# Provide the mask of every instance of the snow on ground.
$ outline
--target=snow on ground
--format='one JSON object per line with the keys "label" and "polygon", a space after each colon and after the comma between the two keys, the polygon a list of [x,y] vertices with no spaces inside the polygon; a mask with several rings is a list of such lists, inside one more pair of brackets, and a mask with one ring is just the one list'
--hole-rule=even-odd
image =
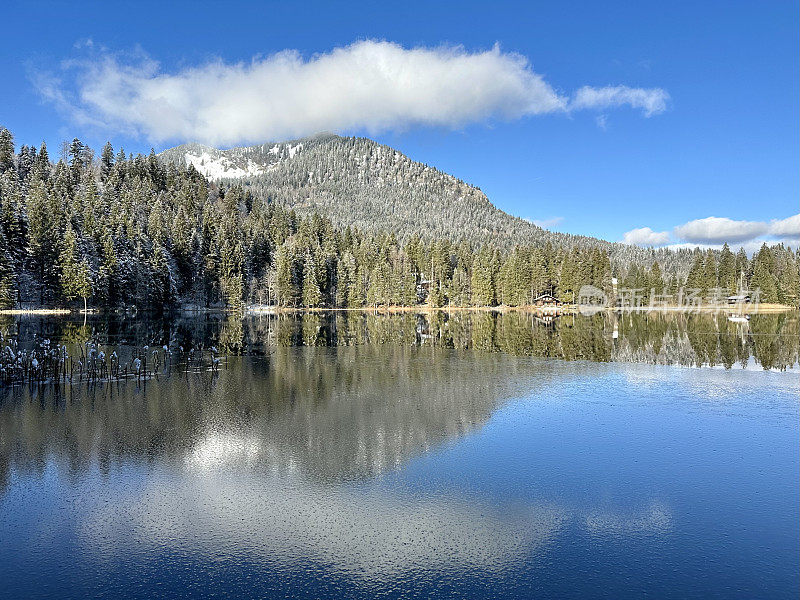
{"label": "snow on ground", "polygon": [[185,156],[187,164],[191,164],[201,173],[206,177],[210,179],[233,178],[239,178],[258,175],[264,172],[264,168],[249,159],[246,168],[236,167],[232,163],[228,158],[224,157],[215,158],[205,151],[199,156],[187,153]]}
{"label": "snow on ground", "polygon": [[304,144],[300,143],[295,146],[289,146],[288,149],[289,154],[289,158],[293,158],[296,153],[302,149],[303,145]]}
{"label": "snow on ground", "polygon": [[208,178],[214,180],[225,178],[242,178],[260,175],[272,168],[281,160],[282,149],[287,153],[289,159],[294,158],[303,148],[303,143],[293,144],[275,144],[266,151],[272,156],[266,160],[267,164],[261,164],[249,158],[243,166],[244,157],[240,154],[233,156],[234,160],[224,155],[225,151],[217,151],[221,154],[213,155],[205,150],[200,154],[184,153],[186,163],[192,165],[201,173]]}

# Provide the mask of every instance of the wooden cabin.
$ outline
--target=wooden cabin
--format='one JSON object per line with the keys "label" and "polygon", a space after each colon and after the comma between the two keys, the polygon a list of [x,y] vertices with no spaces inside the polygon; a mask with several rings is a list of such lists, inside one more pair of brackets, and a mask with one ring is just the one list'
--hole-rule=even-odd
{"label": "wooden cabin", "polygon": [[741,293],[743,294],[740,294],[728,296],[727,301],[728,305],[747,303],[751,303],[751,298],[750,294]]}
{"label": "wooden cabin", "polygon": [[539,296],[534,300],[533,305],[539,307],[558,307],[563,304],[557,299],[549,293],[546,293]]}

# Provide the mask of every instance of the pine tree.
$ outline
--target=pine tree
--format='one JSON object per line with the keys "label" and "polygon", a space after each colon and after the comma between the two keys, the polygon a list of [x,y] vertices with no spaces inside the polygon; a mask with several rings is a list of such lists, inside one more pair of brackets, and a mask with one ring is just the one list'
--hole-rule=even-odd
{"label": "pine tree", "polygon": [[367,292],[367,303],[374,306],[383,305],[387,306],[391,304],[392,294],[392,274],[387,261],[385,257],[379,257],[374,266],[370,274]]}
{"label": "pine tree", "polygon": [[102,149],[100,163],[100,169],[101,181],[106,182],[110,174],[115,162],[113,147],[110,142],[106,142]]}
{"label": "pine tree", "polygon": [[27,253],[30,261],[31,269],[35,276],[39,289],[39,300],[42,305],[46,299],[53,296],[59,277],[58,266],[59,246],[59,230],[57,223],[56,214],[50,200],[50,196],[44,182],[36,177],[31,185],[27,199],[27,215],[28,219],[27,236]]}
{"label": "pine tree", "polygon": [[512,306],[521,306],[530,302],[531,292],[533,285],[533,266],[530,259],[530,254],[526,249],[518,248],[512,251],[501,268],[500,275],[502,290],[501,297],[503,303]]}
{"label": "pine tree", "polygon": [[669,280],[666,293],[670,295],[674,303],[677,298],[680,288],[678,278],[676,275],[671,275]]}
{"label": "pine tree", "polygon": [[364,306],[366,299],[366,282],[365,267],[360,263],[356,265],[355,276],[347,294],[347,305],[350,307],[355,308]]}
{"label": "pine tree", "polygon": [[753,258],[753,272],[751,280],[751,289],[760,291],[760,300],[769,303],[774,303],[779,301],[778,294],[778,287],[775,276],[773,273],[775,263],[773,254],[769,247],[764,243],[759,251]]}
{"label": "pine tree", "polygon": [[14,299],[13,273],[11,263],[9,259],[7,245],[5,237],[0,230],[0,309],[4,309],[9,308],[13,305]]}
{"label": "pine tree", "polygon": [[17,159],[17,171],[19,179],[24,181],[33,170],[36,160],[36,149],[25,145],[20,148],[20,152]]}
{"label": "pine tree", "polygon": [[701,293],[703,295],[708,295],[712,289],[716,288],[718,283],[717,263],[714,253],[709,249],[706,253],[703,270]]}
{"label": "pine tree", "polygon": [[686,287],[690,290],[696,290],[699,294],[704,294],[705,280],[705,261],[702,254],[698,253],[687,276]]}
{"label": "pine tree", "polygon": [[92,285],[89,266],[85,259],[81,258],[74,230],[69,223],[64,235],[64,245],[61,255],[60,266],[61,276],[60,281],[63,295],[68,301],[79,297],[83,299],[85,311],[87,307],[87,299],[92,293]]}
{"label": "pine tree", "polygon": [[117,298],[118,288],[117,273],[118,263],[114,244],[113,237],[109,231],[105,230],[103,234],[102,240],[100,264],[98,275],[97,290],[102,298],[111,306]]}
{"label": "pine tree", "polygon": [[496,285],[498,273],[499,259],[496,251],[487,247],[482,247],[475,257],[473,264],[471,285],[472,291],[472,303],[479,306],[495,306],[497,303],[497,289]]}
{"label": "pine tree", "polygon": [[[470,278],[466,268],[460,263],[455,269],[452,277],[450,287],[448,291],[448,297],[452,305],[462,307],[470,305]],[[405,303],[412,304],[414,299],[413,296]]]}
{"label": "pine tree", "polygon": [[664,287],[665,287],[661,268],[658,262],[656,260],[651,267],[648,279],[648,292],[653,291],[658,295],[664,294]]}
{"label": "pine tree", "polygon": [[175,287],[173,279],[170,271],[166,250],[157,241],[153,246],[152,252],[149,263],[150,273],[150,280],[152,283],[150,298],[151,303],[156,306],[168,306],[173,303]]}
{"label": "pine tree", "polygon": [[[410,262],[406,259],[400,263],[396,276],[397,278],[394,302],[399,305],[408,306],[414,306],[417,302],[417,289],[416,278],[411,268]],[[447,293],[449,302],[453,302],[450,289]]]}
{"label": "pine tree", "polygon": [[[547,269],[544,252],[538,248],[534,248],[530,254],[531,270],[530,268],[531,278],[530,303],[532,304],[534,300],[548,289],[548,284]],[[609,266],[609,286],[610,284],[610,264]]]}
{"label": "pine tree", "polygon": [[575,252],[565,252],[561,260],[561,264],[559,274],[558,295],[561,301],[567,303],[573,303],[577,296],[580,286],[577,260],[578,262],[578,258]]}
{"label": "pine tree", "polygon": [[791,249],[785,248],[782,244],[778,244],[777,249],[775,272],[777,278],[779,302],[783,304],[796,306],[800,295],[800,272],[796,258]]}
{"label": "pine tree", "polygon": [[292,259],[287,248],[280,246],[277,255],[276,293],[279,306],[295,306],[298,298],[297,288]]}
{"label": "pine tree", "polygon": [[727,243],[725,243],[720,253],[718,275],[718,285],[728,294],[734,294],[737,290],[736,258],[730,250]]}
{"label": "pine tree", "polygon": [[14,170],[14,145],[13,136],[9,130],[4,127],[0,126],[0,174]]}
{"label": "pine tree", "polygon": [[147,224],[147,233],[150,238],[157,243],[162,245],[166,243],[168,232],[167,215],[164,207],[160,199],[157,199],[150,209]]}
{"label": "pine tree", "polygon": [[242,306],[244,287],[243,273],[244,263],[243,249],[241,239],[241,230],[237,218],[233,216],[238,211],[236,198],[231,198],[232,203],[224,210],[229,216],[224,219],[218,231],[219,262],[217,275],[223,300],[227,306],[238,311]]}
{"label": "pine tree", "polygon": [[736,255],[735,262],[735,267],[734,271],[736,279],[736,285],[735,290],[737,293],[743,289],[748,289],[749,285],[749,260],[743,248],[740,248]]}
{"label": "pine tree", "polygon": [[34,166],[33,174],[41,180],[46,181],[50,174],[50,166],[49,157],[45,141],[42,141]]}
{"label": "pine tree", "polygon": [[313,256],[309,250],[305,256],[303,264],[302,302],[305,307],[316,307],[322,304],[323,296],[320,285],[318,269]]}
{"label": "pine tree", "polygon": [[348,249],[337,263],[336,270],[336,285],[335,306],[342,308],[348,308],[350,287],[354,284],[355,272],[355,259]]}
{"label": "pine tree", "polygon": [[68,150],[70,171],[72,175],[72,182],[76,183],[80,181],[82,170],[85,163],[85,146],[78,138],[74,138],[70,144]]}
{"label": "pine tree", "polygon": [[172,221],[170,229],[174,253],[178,268],[181,275],[187,278],[191,278],[192,257],[194,253],[192,224],[191,224],[185,207],[181,205]]}

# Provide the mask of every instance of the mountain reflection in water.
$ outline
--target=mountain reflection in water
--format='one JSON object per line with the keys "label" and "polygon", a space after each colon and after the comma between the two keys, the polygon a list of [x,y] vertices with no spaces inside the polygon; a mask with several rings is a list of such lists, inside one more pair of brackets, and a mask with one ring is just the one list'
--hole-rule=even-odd
{"label": "mountain reflection in water", "polygon": [[127,384],[67,389],[18,387],[0,406],[0,461],[4,486],[24,472],[47,480],[49,468],[76,486],[96,469],[101,479],[112,482],[128,469],[147,471],[142,486],[115,488],[111,501],[88,502],[76,533],[85,551],[100,562],[156,554],[164,549],[196,556],[241,555],[279,563],[300,556],[334,567],[338,573],[365,579],[392,577],[419,570],[476,569],[499,572],[552,541],[567,521],[576,518],[591,532],[615,531],[626,535],[670,529],[670,513],[658,502],[630,515],[600,513],[583,516],[547,501],[501,506],[456,490],[434,492],[370,486],[370,481],[402,468],[408,461],[483,426],[497,409],[512,399],[565,382],[582,369],[554,362],[537,364],[501,353],[456,354],[452,352],[386,344],[328,348],[277,347],[269,356],[233,358],[216,377],[203,372],[152,380],[145,386]]}
{"label": "mountain reflection in water", "polygon": [[[24,344],[45,336],[73,348],[87,340],[119,349],[166,345],[174,350],[215,345],[230,356],[219,372],[178,372],[144,381],[11,387],[0,390],[0,570],[10,596],[82,598],[87,596],[174,597],[196,596],[419,597],[493,596],[639,597],[645,588],[658,597],[779,596],[795,586],[797,479],[797,378],[781,371],[797,366],[797,314],[763,315],[743,324],[703,315],[566,317],[546,325],[525,314],[452,313],[382,315],[317,313],[222,319],[212,316],[171,319],[90,318],[87,322],[23,317],[3,325]],[[743,366],[760,372],[708,368]],[[662,363],[703,367],[690,369],[665,367]]]}

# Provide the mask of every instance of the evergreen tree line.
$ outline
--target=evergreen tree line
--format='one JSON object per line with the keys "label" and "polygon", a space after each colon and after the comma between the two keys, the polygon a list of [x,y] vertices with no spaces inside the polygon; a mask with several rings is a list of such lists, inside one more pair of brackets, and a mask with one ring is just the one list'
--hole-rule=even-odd
{"label": "evergreen tree line", "polygon": [[796,305],[800,296],[800,254],[781,244],[770,246],[764,244],[751,260],[741,248],[734,254],[726,243],[720,251],[708,250],[696,250],[690,270],[685,279],[674,273],[664,273],[658,262],[654,262],[649,269],[636,264],[630,265],[621,285],[629,289],[641,289],[667,295],[676,296],[680,288],[694,291],[701,298],[726,296],[759,289],[759,300],[764,302]]}
{"label": "evergreen tree line", "polygon": [[94,306],[134,306],[156,308],[183,305],[238,308],[245,304],[274,304],[291,307],[354,307],[400,305],[464,306],[525,305],[545,291],[571,303],[581,286],[589,283],[611,294],[612,272],[630,287],[664,290],[686,284],[706,290],[717,287],[734,290],[756,284],[764,290],[761,300],[795,302],[798,294],[798,255],[785,247],[763,248],[751,261],[741,252],[697,252],[693,267],[684,281],[678,273],[662,273],[658,261],[649,266],[612,263],[606,248],[555,245],[550,242],[507,247],[415,235],[399,240],[395,234],[335,225],[320,214],[301,215],[266,196],[255,196],[250,189],[211,183],[192,167],[161,160],[154,154],[129,156],[106,143],[99,156],[77,139],[63,149],[61,158],[53,165],[44,144],[39,149],[23,146],[16,153],[11,133],[0,127],[0,306],[26,305],[53,306],[79,301]]}

